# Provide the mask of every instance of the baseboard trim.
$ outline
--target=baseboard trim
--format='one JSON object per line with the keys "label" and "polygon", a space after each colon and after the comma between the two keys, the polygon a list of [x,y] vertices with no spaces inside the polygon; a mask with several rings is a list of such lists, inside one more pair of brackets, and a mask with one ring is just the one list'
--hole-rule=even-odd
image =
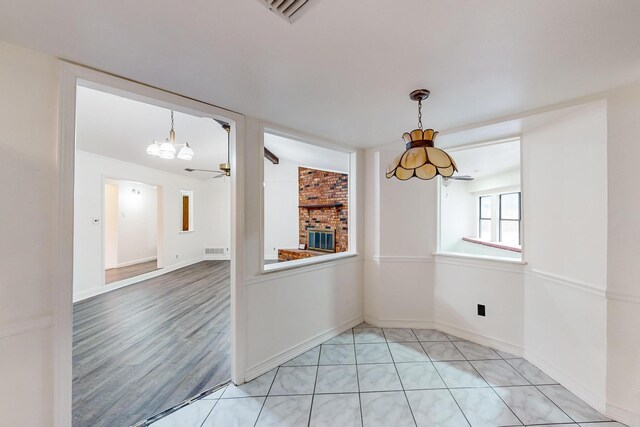
{"label": "baseboard trim", "polygon": [[358,325],[363,322],[363,316],[361,315],[319,334],[310,339],[293,346],[277,355],[252,366],[245,371],[245,383],[273,369],[330,339]]}
{"label": "baseboard trim", "polygon": [[120,268],[130,266],[137,264],[148,262],[155,260],[157,260],[157,256],[151,256],[153,257],[149,257],[127,262],[122,263],[118,263],[116,268]]}
{"label": "baseboard trim", "polygon": [[383,328],[404,328],[427,329],[435,329],[435,325],[433,321],[426,320],[404,319],[380,319],[369,316],[364,316],[364,322],[373,326]]}
{"label": "baseboard trim", "polygon": [[157,277],[176,270],[203,261],[203,257],[197,257],[191,259],[167,266],[163,268],[131,278],[119,281],[106,285],[78,292],[74,292],[73,297],[73,303],[77,302],[121,288],[146,280]]}
{"label": "baseboard trim", "polygon": [[490,337],[466,330],[441,322],[436,322],[436,329],[449,334],[457,336],[464,339],[502,351],[512,354],[519,357],[523,357],[525,353],[524,347],[514,344],[508,342],[494,337]]}
{"label": "baseboard trim", "polygon": [[599,394],[594,392],[588,387],[578,381],[544,357],[537,353],[530,350],[525,350],[525,358],[557,381],[570,391],[595,409],[608,416],[612,416],[606,412],[605,397]]}
{"label": "baseboard trim", "polygon": [[640,414],[634,412],[613,404],[608,402],[606,404],[606,415],[618,421],[631,427],[640,427]]}
{"label": "baseboard trim", "polygon": [[0,339],[31,332],[52,327],[53,323],[53,316],[47,315],[39,316],[13,321],[4,325],[0,325]]}
{"label": "baseboard trim", "polygon": [[507,352],[520,357],[524,355],[524,350],[522,346],[515,345],[496,338],[489,337],[465,330],[456,327],[448,324],[431,320],[397,319],[380,319],[370,316],[365,316],[365,323],[369,324],[376,327],[387,328],[403,328],[426,329],[434,329],[446,333],[474,342],[494,348],[498,350]]}
{"label": "baseboard trim", "polygon": [[225,260],[231,260],[231,258],[229,254],[223,255],[216,255],[206,254],[203,256],[203,260],[206,261]]}

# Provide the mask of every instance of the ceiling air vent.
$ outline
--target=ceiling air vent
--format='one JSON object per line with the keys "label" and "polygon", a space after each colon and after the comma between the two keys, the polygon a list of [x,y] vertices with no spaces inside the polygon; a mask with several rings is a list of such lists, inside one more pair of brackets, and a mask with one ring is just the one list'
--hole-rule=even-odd
{"label": "ceiling air vent", "polygon": [[258,0],[273,12],[292,24],[303,15],[310,7],[319,2],[319,0]]}

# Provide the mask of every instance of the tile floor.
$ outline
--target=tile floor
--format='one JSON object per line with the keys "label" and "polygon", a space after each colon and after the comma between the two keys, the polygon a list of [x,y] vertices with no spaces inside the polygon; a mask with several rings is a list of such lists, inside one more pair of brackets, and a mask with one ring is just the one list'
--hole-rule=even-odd
{"label": "tile floor", "polygon": [[299,356],[246,384],[239,386],[230,385],[155,422],[153,427],[270,426],[286,427],[303,426],[319,427],[376,426],[479,426],[550,425],[603,427],[622,426],[597,412],[526,360],[434,330],[402,329],[381,329],[362,324]]}

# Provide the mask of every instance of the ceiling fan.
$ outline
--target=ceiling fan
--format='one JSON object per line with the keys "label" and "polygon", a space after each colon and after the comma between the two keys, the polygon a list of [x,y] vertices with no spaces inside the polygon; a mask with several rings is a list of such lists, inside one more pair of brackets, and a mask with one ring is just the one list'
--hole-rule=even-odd
{"label": "ceiling fan", "polygon": [[183,169],[188,172],[198,172],[217,173],[218,175],[214,176],[213,179],[219,178],[231,175],[231,169],[229,157],[230,143],[230,132],[231,128],[228,123],[214,118],[215,121],[222,126],[222,127],[227,133],[228,138],[227,157],[227,162],[219,164],[220,170],[189,168]]}
{"label": "ceiling fan", "polygon": [[460,176],[443,177],[443,184],[446,188],[451,182],[452,181],[473,181],[474,179],[472,176],[468,175],[458,175]]}

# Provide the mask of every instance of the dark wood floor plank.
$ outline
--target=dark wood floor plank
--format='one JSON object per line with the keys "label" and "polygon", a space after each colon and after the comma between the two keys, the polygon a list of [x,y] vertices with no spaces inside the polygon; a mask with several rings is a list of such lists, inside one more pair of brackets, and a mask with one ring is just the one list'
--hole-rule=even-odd
{"label": "dark wood floor plank", "polygon": [[128,426],[178,404],[188,398],[229,379],[230,373],[230,261],[205,261],[173,272],[79,302],[74,304],[73,359],[73,426]]}

